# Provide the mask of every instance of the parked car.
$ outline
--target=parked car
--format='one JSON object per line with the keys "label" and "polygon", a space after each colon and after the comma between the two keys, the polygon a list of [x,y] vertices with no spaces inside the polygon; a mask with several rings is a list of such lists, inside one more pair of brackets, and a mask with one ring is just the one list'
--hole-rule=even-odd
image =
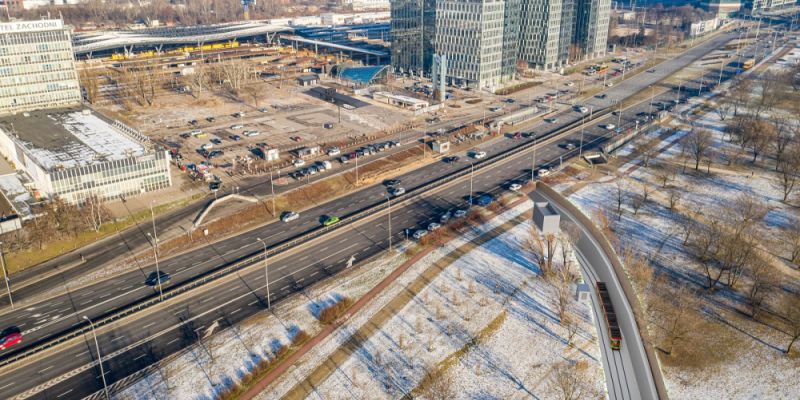
{"label": "parked car", "polygon": [[216,121],[216,118],[212,116],[208,117],[207,116],[206,120],[211,123],[212,123]]}
{"label": "parked car", "polygon": [[235,124],[230,126],[230,129],[237,130],[242,129],[244,126],[240,124]]}
{"label": "parked car", "polygon": [[242,140],[241,136],[237,135],[230,135],[229,138],[234,141],[238,141]]}
{"label": "parked car", "polygon": [[440,214],[439,221],[441,223],[445,223],[451,219],[452,215],[453,214],[449,211],[448,211],[441,215]]}
{"label": "parked car", "polygon": [[213,148],[213,144],[211,143],[205,143],[201,145],[201,148],[205,150],[209,150],[209,149]]}
{"label": "parked car", "polygon": [[299,218],[299,213],[292,211],[287,211],[286,213],[285,211],[281,217],[282,222],[290,222],[295,220]]}
{"label": "parked car", "polygon": [[148,286],[156,286],[160,284],[162,285],[170,280],[171,276],[167,273],[163,271],[154,271],[149,274],[144,283]]}
{"label": "parked car", "polygon": [[462,209],[458,209],[453,212],[453,217],[457,218],[461,218],[467,215],[467,211]]}
{"label": "parked car", "polygon": [[218,190],[221,188],[221,182],[217,181],[214,181],[209,184],[209,189],[213,191]]}
{"label": "parked car", "polygon": [[216,145],[222,144],[222,141],[218,138],[213,138],[209,140],[211,141],[210,142]]}
{"label": "parked car", "polygon": [[438,223],[436,222],[432,222],[428,224],[427,229],[429,231],[434,231],[440,228],[442,226]]}
{"label": "parked car", "polygon": [[349,163],[349,159],[351,159],[347,156],[343,156],[339,158],[339,162],[343,164],[345,164]]}
{"label": "parked car", "polygon": [[293,161],[293,165],[296,167],[300,167],[305,165],[306,164],[305,160],[301,159],[296,159],[294,160]]}
{"label": "parked car", "polygon": [[327,155],[330,156],[336,156],[340,154],[340,149],[337,147],[332,147],[327,150]]}

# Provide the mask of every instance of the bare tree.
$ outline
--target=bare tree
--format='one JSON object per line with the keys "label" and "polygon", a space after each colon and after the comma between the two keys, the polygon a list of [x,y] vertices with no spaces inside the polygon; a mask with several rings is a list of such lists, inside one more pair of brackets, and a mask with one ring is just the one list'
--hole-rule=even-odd
{"label": "bare tree", "polygon": [[705,129],[699,128],[693,128],[686,137],[686,142],[689,153],[693,156],[695,163],[695,170],[698,170],[700,163],[704,157],[706,157],[708,152],[711,147],[713,138],[711,132]]}
{"label": "bare tree", "polygon": [[97,196],[93,195],[86,198],[81,208],[81,214],[86,225],[96,232],[98,232],[104,222],[110,219],[110,212],[103,203]]}
{"label": "bare tree", "polygon": [[230,61],[226,61],[219,64],[219,73],[221,76],[223,82],[227,83],[232,92],[237,93],[242,88],[244,83],[247,81],[250,74],[250,69],[248,64],[242,60],[232,60]]}
{"label": "bare tree", "polygon": [[552,274],[549,279],[550,282],[556,290],[557,312],[560,321],[562,322],[573,300],[572,291],[572,285],[576,280],[576,276],[568,266],[561,264],[556,264]]}
{"label": "bare tree", "polygon": [[721,121],[725,121],[727,117],[730,113],[733,107],[733,103],[726,98],[724,98],[718,102],[714,108]]}
{"label": "bare tree", "polygon": [[781,239],[785,244],[789,251],[789,261],[793,263],[798,263],[800,260],[800,226],[793,224],[781,230]]}
{"label": "bare tree", "polygon": [[556,248],[558,241],[556,235],[550,234],[540,235],[536,227],[531,227],[530,236],[528,240],[527,246],[534,260],[540,268],[543,277],[548,277],[553,270],[553,266],[556,252]]}
{"label": "bare tree", "polygon": [[634,211],[634,215],[638,215],[638,212],[645,202],[645,199],[642,194],[640,194],[636,193],[631,196],[631,207]]}
{"label": "bare tree", "polygon": [[660,323],[656,325],[660,328],[661,340],[658,347],[662,351],[667,355],[672,355],[675,350],[677,344],[690,337],[697,327],[697,316],[693,315],[695,306],[694,299],[694,295],[687,289],[682,289],[668,296],[661,296],[660,300],[668,303],[660,307],[661,311]]}
{"label": "bare tree", "polygon": [[750,285],[746,293],[748,305],[750,305],[751,317],[756,320],[766,301],[772,293],[779,282],[779,278],[776,272],[770,264],[762,260],[758,260],[750,264],[746,274],[750,280]]}
{"label": "bare tree", "polygon": [[585,362],[577,362],[573,363],[567,362],[563,362],[558,364],[553,368],[550,380],[551,385],[555,387],[558,393],[558,398],[562,400],[576,400],[586,398],[591,398],[596,395],[588,379],[586,372],[587,368]]}
{"label": "bare tree", "polygon": [[618,177],[615,185],[616,187],[616,208],[618,219],[620,221],[622,214],[622,205],[625,199],[625,190],[624,190],[621,177]]}
{"label": "bare tree", "polygon": [[84,95],[86,99],[89,103],[93,103],[97,100],[99,92],[99,86],[98,82],[99,76],[92,74],[85,70],[80,71],[80,84],[83,89]]}
{"label": "bare tree", "polygon": [[778,181],[783,193],[783,197],[782,201],[786,202],[797,187],[797,184],[800,179],[800,145],[794,145],[791,149],[784,151],[780,158],[777,159],[776,170]]}
{"label": "bare tree", "polygon": [[789,335],[790,340],[785,351],[787,354],[791,352],[794,344],[800,337],[800,296],[796,293],[785,294],[780,303],[781,314],[785,321],[786,325],[785,332]]}
{"label": "bare tree", "polygon": [[734,82],[728,98],[730,100],[733,107],[734,117],[739,115],[739,111],[748,107],[752,100],[752,83],[750,79],[741,77]]}
{"label": "bare tree", "polygon": [[561,326],[566,330],[567,346],[572,346],[574,339],[578,332],[580,327],[579,319],[571,313],[567,312],[561,319]]}
{"label": "bare tree", "polygon": [[678,204],[680,200],[682,195],[680,191],[676,189],[672,189],[668,190],[668,205],[670,210],[674,210],[675,208]]}

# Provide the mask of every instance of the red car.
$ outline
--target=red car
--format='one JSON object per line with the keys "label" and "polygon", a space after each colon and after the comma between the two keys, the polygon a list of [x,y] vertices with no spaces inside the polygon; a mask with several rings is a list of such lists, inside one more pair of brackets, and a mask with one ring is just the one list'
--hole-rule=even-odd
{"label": "red car", "polygon": [[4,350],[8,348],[21,342],[23,337],[22,336],[18,329],[10,329],[6,331],[8,332],[3,332],[3,336],[0,339],[0,350]]}

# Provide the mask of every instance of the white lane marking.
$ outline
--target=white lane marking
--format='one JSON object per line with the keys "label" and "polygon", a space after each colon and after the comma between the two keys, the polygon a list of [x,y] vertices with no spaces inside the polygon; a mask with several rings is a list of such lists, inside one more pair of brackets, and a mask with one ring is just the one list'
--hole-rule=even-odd
{"label": "white lane marking", "polygon": [[143,354],[133,359],[135,361],[140,359],[146,356],[146,354]]}
{"label": "white lane marking", "polygon": [[73,390],[74,389],[69,389],[69,390],[58,395],[57,394],[57,398],[59,398],[68,394],[72,392]]}
{"label": "white lane marking", "polygon": [[237,309],[231,312],[231,316],[232,315],[242,310],[240,309],[242,308],[237,308]]}
{"label": "white lane marking", "polygon": [[121,339],[125,338],[125,336],[123,335],[112,339],[110,342],[114,342]]}
{"label": "white lane marking", "polygon": [[167,343],[167,345],[171,344],[177,341],[179,339],[177,338],[176,338],[172,340]]}
{"label": "white lane marking", "polygon": [[155,320],[154,322],[152,322],[148,324],[143,326],[142,329],[145,329],[156,324]]}
{"label": "white lane marking", "polygon": [[249,303],[247,304],[250,306],[252,306],[259,302],[259,300],[255,300]]}
{"label": "white lane marking", "polygon": [[51,365],[39,371],[39,373],[43,373],[48,370],[53,368],[53,365]]}

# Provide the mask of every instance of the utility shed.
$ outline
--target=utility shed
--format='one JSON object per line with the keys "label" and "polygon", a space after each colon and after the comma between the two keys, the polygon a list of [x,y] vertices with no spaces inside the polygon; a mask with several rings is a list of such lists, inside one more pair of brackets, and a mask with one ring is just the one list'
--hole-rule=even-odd
{"label": "utility shed", "polygon": [[533,216],[534,222],[543,235],[558,233],[559,229],[560,216],[548,202],[536,202],[534,205],[534,214]]}

